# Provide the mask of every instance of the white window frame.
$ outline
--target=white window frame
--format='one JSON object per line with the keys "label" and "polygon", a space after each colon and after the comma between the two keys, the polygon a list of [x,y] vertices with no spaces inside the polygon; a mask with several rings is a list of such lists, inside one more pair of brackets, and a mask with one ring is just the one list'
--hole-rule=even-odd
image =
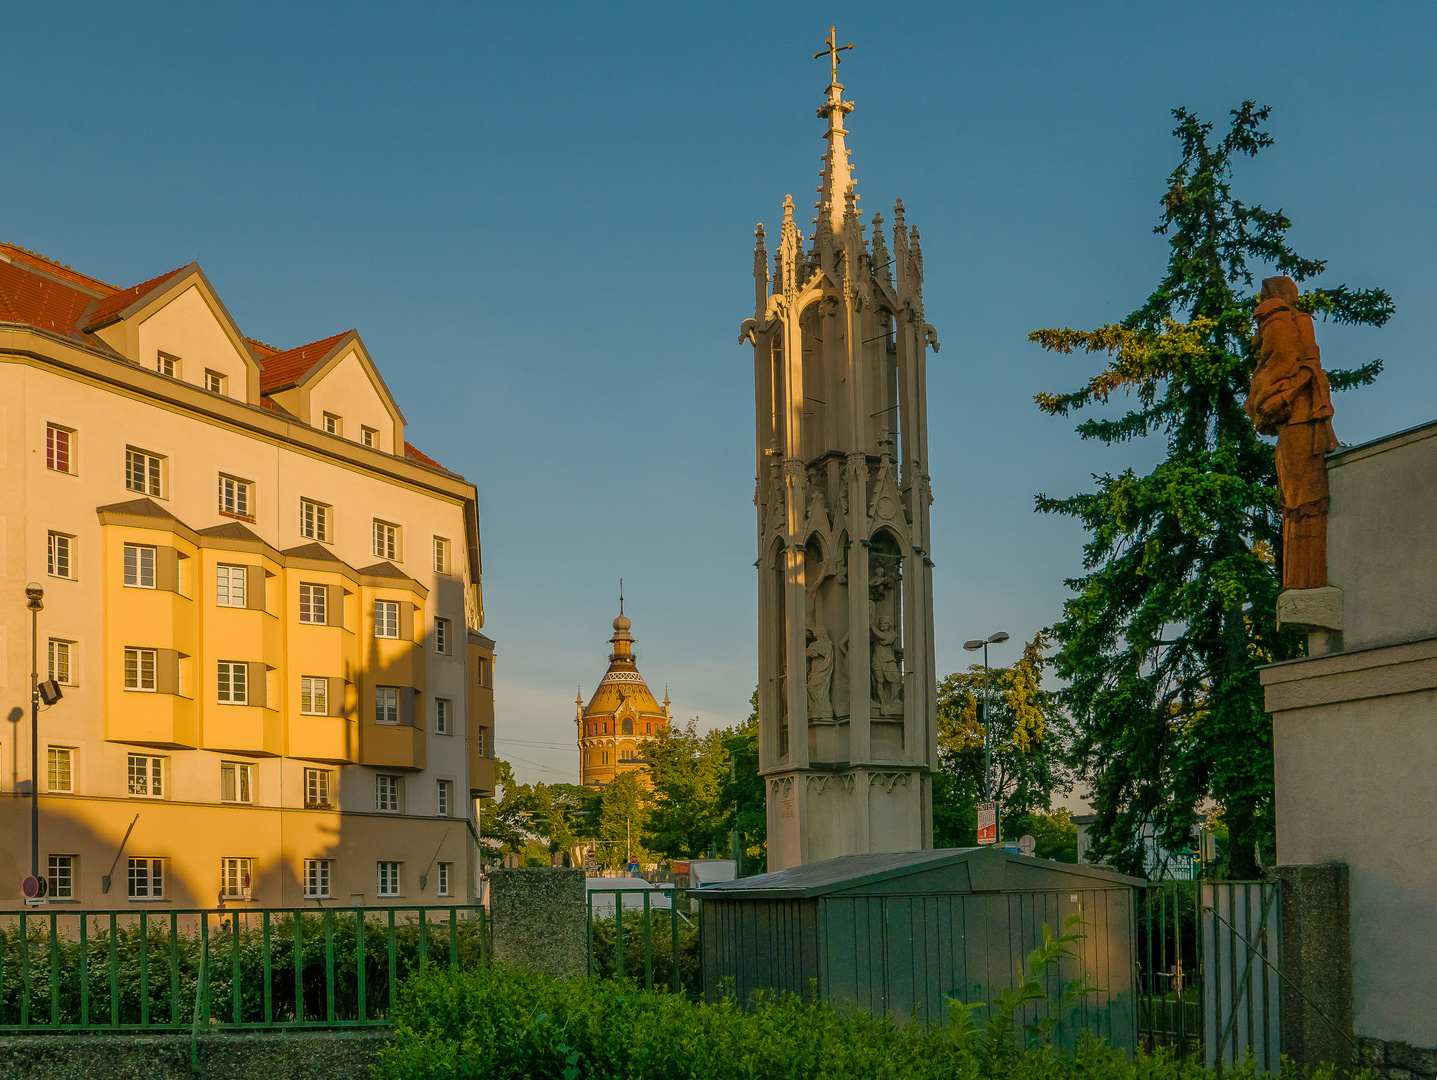
{"label": "white window frame", "polygon": [[376,774],[376,811],[387,813],[400,813],[402,790],[402,778],[396,775],[388,774]]}
{"label": "white window frame", "polygon": [[477,755],[481,758],[485,757],[485,732],[488,730],[482,726],[477,726],[472,730],[475,732],[476,748]]}
{"label": "white window frame", "polygon": [[362,425],[360,441],[362,445],[371,448],[378,448],[379,444],[379,430],[375,428]]}
{"label": "white window frame", "polygon": [[[235,761],[221,761],[220,800],[221,804],[242,805],[254,805],[254,763]],[[232,788],[231,797],[226,797],[226,772],[232,773],[233,778],[229,786]]]}
{"label": "white window frame", "polygon": [[[128,648],[124,649],[124,689],[127,691],[152,693],[157,691],[158,659],[158,650],[146,648]],[[148,667],[148,679],[145,678]]]}
{"label": "white window frame", "polygon": [[436,783],[436,800],[435,807],[437,817],[452,817],[453,801],[453,781],[448,779],[438,779]]}
{"label": "white window frame", "polygon": [[380,897],[402,897],[401,884],[402,862],[396,861],[378,861],[376,865],[376,895]]}
{"label": "white window frame", "polygon": [[75,793],[75,763],[76,753],[74,747],[56,746],[48,746],[46,758],[47,768],[47,791],[57,793]]}
{"label": "white window frame", "polygon": [[47,860],[47,876],[49,888],[49,897],[53,900],[73,900],[75,896],[75,864],[77,856],[70,854],[49,854]]}
{"label": "white window frame", "polygon": [[127,877],[128,895],[130,899],[153,900],[164,898],[164,880],[165,876],[164,859],[146,857],[128,858]]}
{"label": "white window frame", "polygon": [[165,759],[160,756],[132,753],[127,755],[127,792],[129,797],[155,799],[163,799],[166,786],[164,779]]}
{"label": "white window frame", "polygon": [[377,600],[374,603],[374,634],[376,638],[396,639],[400,637],[399,603],[395,601]]}
{"label": "white window frame", "polygon": [[451,619],[435,617],[435,645],[437,654],[452,655],[452,623]]}
{"label": "white window frame", "polygon": [[400,525],[380,519],[372,519],[372,550],[375,557],[393,562],[400,562]]}
{"label": "white window frame", "polygon": [[298,621],[303,624],[324,625],[328,623],[328,589],[325,585],[313,583],[301,583],[299,587],[299,604]]}
{"label": "white window frame", "polygon": [[125,484],[127,490],[149,496],[163,498],[163,468],[164,458],[133,447],[126,447],[126,463]]}
{"label": "white window frame", "polygon": [[212,369],[205,369],[205,389],[212,393],[227,396],[227,376]]}
{"label": "white window frame", "polygon": [[66,580],[74,580],[75,562],[74,558],[75,536],[50,530],[47,534],[47,572],[49,576]]}
{"label": "white window frame", "polygon": [[453,703],[452,699],[435,697],[433,701],[434,705],[434,729],[436,734],[449,735],[453,734],[453,725],[452,721]]}
{"label": "white window frame", "polygon": [[333,774],[330,769],[306,768],[304,772],[305,790],[305,807],[332,807]]}
{"label": "white window frame", "polygon": [[375,724],[387,726],[399,725],[402,719],[401,713],[400,688],[391,686],[377,686],[375,690]]}
{"label": "white window frame", "polygon": [[342,437],[343,422],[341,417],[335,414],[324,412],[322,421],[323,429],[328,433]]}
{"label": "white window frame", "polygon": [[125,587],[153,589],[157,588],[157,548],[151,545],[123,544],[123,583]]}
{"label": "white window frame", "polygon": [[49,637],[47,646],[48,668],[48,677],[62,686],[75,686],[73,679],[75,674],[74,659],[76,641]]}
{"label": "white window frame", "polygon": [[161,351],[157,351],[156,370],[161,374],[167,377],[179,379],[181,371],[181,358]]}
{"label": "white window frame", "polygon": [[321,899],[330,897],[333,865],[333,860],[327,859],[304,860],[304,880],[303,894],[305,898]]}
{"label": "white window frame", "polygon": [[435,535],[433,539],[434,573],[449,574],[449,539]]}
{"label": "white window frame", "polygon": [[216,687],[217,699],[219,703],[235,705],[249,705],[249,680],[248,663],[236,661],[217,661],[217,683]]}
{"label": "white window frame", "polygon": [[329,543],[329,521],[330,505],[306,498],[301,498],[299,531],[302,537],[324,543]]}
{"label": "white window frame", "polygon": [[243,608],[247,607],[248,567],[243,565],[219,564],[216,568],[216,606]]}
{"label": "white window frame", "polygon": [[438,862],[437,867],[437,896],[449,896],[453,895],[451,891],[452,863],[448,862]]}
{"label": "white window frame", "polygon": [[252,896],[253,880],[253,860],[248,857],[222,857],[220,894],[223,899],[249,900]]}
{"label": "white window frame", "polygon": [[46,433],[46,465],[49,470],[68,475],[76,475],[75,462],[75,430],[58,424],[47,424]]}
{"label": "white window frame", "polygon": [[224,515],[248,521],[254,521],[253,504],[253,482],[222,473],[218,477],[218,511]]}
{"label": "white window frame", "polygon": [[302,715],[317,716],[328,716],[328,677],[301,676],[301,702],[300,711]]}

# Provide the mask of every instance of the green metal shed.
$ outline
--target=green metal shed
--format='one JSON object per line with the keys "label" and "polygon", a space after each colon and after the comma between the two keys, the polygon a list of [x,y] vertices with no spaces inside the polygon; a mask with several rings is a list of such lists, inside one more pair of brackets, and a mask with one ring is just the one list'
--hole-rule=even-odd
{"label": "green metal shed", "polygon": [[1080,976],[1103,992],[1086,997],[1075,1012],[1067,1037],[1081,1027],[1131,1051],[1135,1044],[1134,889],[1140,880],[1089,867],[1038,859],[989,847],[845,856],[704,888],[700,893],[703,907],[703,979],[707,999],[716,1001],[725,980],[731,979],[741,1000],[760,988],[808,995],[813,984],[824,997],[901,1020],[945,1018],[948,998],[991,1004],[1003,988],[1015,985],[1022,962],[1041,941],[1045,923],[1057,934],[1070,914],[1082,914],[1087,936],[1078,946],[1082,966],[1067,961],[1048,977],[1052,995],[1064,981]]}

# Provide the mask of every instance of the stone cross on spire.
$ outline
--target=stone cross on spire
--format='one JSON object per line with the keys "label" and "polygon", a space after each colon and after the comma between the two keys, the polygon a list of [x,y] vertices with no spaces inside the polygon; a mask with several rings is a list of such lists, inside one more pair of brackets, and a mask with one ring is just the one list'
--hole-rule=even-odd
{"label": "stone cross on spire", "polygon": [[824,136],[829,145],[824,157],[824,168],[819,193],[819,201],[815,205],[822,217],[826,218],[834,235],[841,235],[847,195],[853,185],[844,136],[848,133],[843,127],[843,119],[855,106],[841,98],[842,87],[837,78],[837,68],[841,60],[837,53],[853,48],[852,43],[841,47],[836,45],[836,31],[831,28],[827,50],[813,54],[815,59],[828,54],[831,61],[831,80],[826,101],[817,111],[818,116],[828,119],[828,129]]}

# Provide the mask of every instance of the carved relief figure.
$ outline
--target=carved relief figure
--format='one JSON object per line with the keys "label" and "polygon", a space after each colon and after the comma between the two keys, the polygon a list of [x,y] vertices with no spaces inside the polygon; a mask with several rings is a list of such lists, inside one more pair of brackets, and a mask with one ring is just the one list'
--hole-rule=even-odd
{"label": "carved relief figure", "polygon": [[809,719],[832,719],[834,715],[830,695],[830,687],[833,671],[833,644],[825,629],[820,626],[816,632],[810,630],[807,635],[810,643],[805,651],[808,662],[807,691]]}
{"label": "carved relief figure", "polygon": [[896,646],[897,634],[890,619],[885,616],[880,618],[875,626],[871,627],[872,645],[871,661],[873,697],[880,715],[902,714],[902,679],[898,661],[902,658],[902,649]]}
{"label": "carved relief figure", "polygon": [[832,701],[835,717],[847,717],[850,711],[849,707],[850,703],[849,678],[850,672],[849,661],[850,634],[845,633],[838,643],[836,673],[832,686]]}
{"label": "carved relief figure", "polygon": [[1283,510],[1283,586],[1292,590],[1326,586],[1326,535],[1329,495],[1324,454],[1339,447],[1331,422],[1333,412],[1328,381],[1322,369],[1310,314],[1297,310],[1298,288],[1288,276],[1264,279],[1256,313],[1257,329],[1254,340],[1258,358],[1245,407],[1260,433],[1277,435],[1276,465]]}

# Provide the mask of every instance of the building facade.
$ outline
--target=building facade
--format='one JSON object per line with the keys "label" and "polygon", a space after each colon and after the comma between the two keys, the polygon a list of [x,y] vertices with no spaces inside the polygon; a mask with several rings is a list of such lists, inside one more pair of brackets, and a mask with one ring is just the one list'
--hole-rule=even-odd
{"label": "building facade", "polygon": [[50,902],[109,908],[134,904],[296,906],[304,902],[436,904],[468,902],[475,894],[477,838],[473,798],[493,790],[493,641],[484,635],[476,490],[407,443],[404,418],[355,330],[284,351],[243,336],[196,263],[123,290],[19,248],[0,244],[0,693],[11,722],[0,733],[0,906],[16,906],[29,865],[31,616],[26,607],[26,582],[44,587],[38,626],[39,677],[60,683],[64,697],[39,715],[40,872],[50,880]]}
{"label": "building facade", "polygon": [[938,339],[923,315],[923,261],[917,229],[906,226],[901,200],[895,207],[890,250],[878,214],[866,240],[842,126],[854,104],[843,100],[835,48],[827,97],[820,109],[827,140],[813,235],[804,241],[789,196],[771,269],[762,225],[756,231],[754,317],[743,324],[739,337],[753,345],[756,401],[756,491],[759,586],[760,769],[767,783],[768,865],[772,871],[841,855],[932,847],[931,772],[938,769],[932,603],[926,417],[926,356]]}
{"label": "building facade", "polygon": [[630,619],[623,613],[621,600],[619,616],[614,620],[610,666],[586,707],[583,703],[581,690],[576,699],[576,724],[580,753],[580,784],[590,787],[604,787],[622,773],[647,770],[649,764],[644,753],[644,743],[659,734],[671,721],[671,707],[667,692],[661,707],[637,670]]}

